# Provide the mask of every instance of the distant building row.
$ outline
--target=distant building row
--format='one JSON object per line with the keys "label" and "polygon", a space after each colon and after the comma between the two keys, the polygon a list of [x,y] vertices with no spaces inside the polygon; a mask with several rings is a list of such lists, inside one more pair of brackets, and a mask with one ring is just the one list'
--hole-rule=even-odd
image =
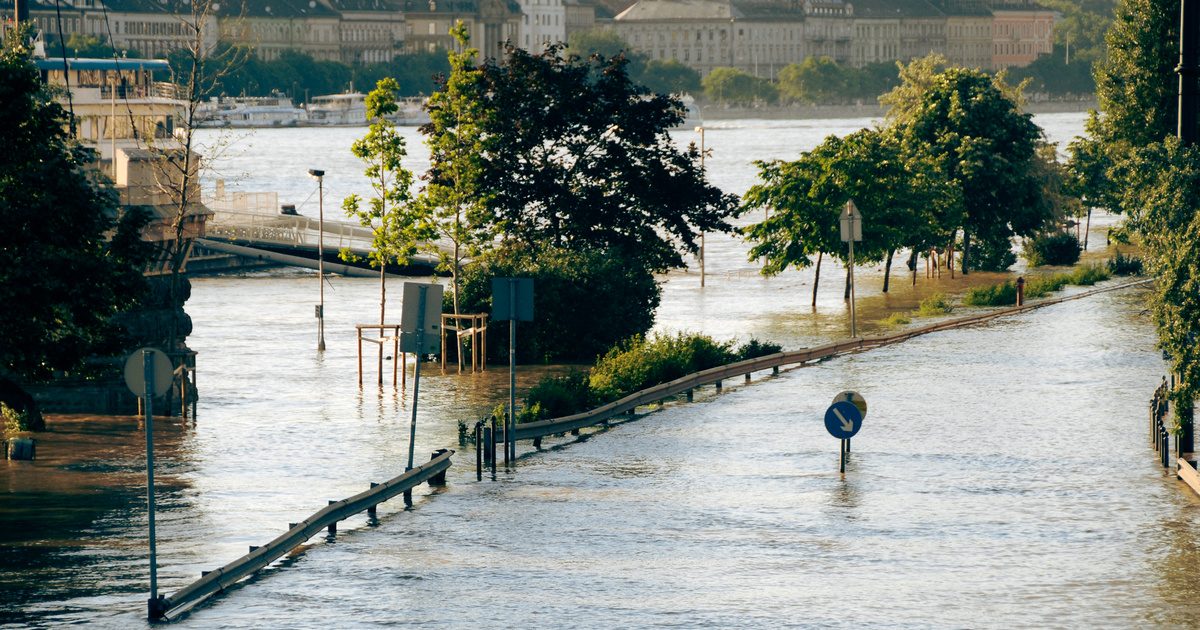
{"label": "distant building row", "polygon": [[[580,0],[213,0],[212,10],[200,26],[205,43],[212,47],[218,40],[253,47],[260,59],[273,60],[286,50],[297,50],[320,60],[365,63],[389,61],[399,54],[453,47],[449,29],[459,19],[467,26],[472,44],[488,56],[495,56],[506,39],[535,50],[546,42],[565,41],[569,27],[578,30],[590,28],[596,23],[593,7]],[[192,3],[175,0],[60,0],[57,8],[52,0],[31,0],[29,15],[43,33],[57,35],[61,29],[64,39],[76,33],[98,37],[119,49],[132,49],[147,57],[160,57],[185,46],[195,37],[187,23],[192,14]],[[12,1],[0,2],[7,22],[12,16]]]}
{"label": "distant building row", "polygon": [[[1055,13],[1025,0],[640,0],[599,24],[612,27],[633,49],[653,59],[678,61],[704,74],[719,66],[731,66],[771,79],[784,67],[812,56],[827,56],[842,64],[858,66],[941,53],[954,64],[990,69],[1023,66],[1052,51]],[[364,63],[388,61],[400,54],[454,47],[448,31],[460,19],[467,26],[473,45],[491,57],[507,39],[534,51],[545,43],[568,40],[570,33],[598,26],[596,12],[619,0],[212,0],[212,11],[200,28],[209,46],[221,41],[252,46],[261,59],[273,60],[286,50],[298,50],[321,60]],[[184,17],[191,15],[192,0],[58,0],[31,0],[31,18],[44,33],[94,35],[120,49],[135,49],[144,56],[159,57],[186,45],[193,37]],[[11,0],[0,0],[7,16],[11,16]]]}
{"label": "distant building row", "polygon": [[1022,0],[772,0],[640,0],[614,17],[613,29],[637,51],[657,60],[676,60],[704,74],[719,66],[735,67],[761,77],[774,78],[781,68],[809,57],[827,56],[840,64],[860,66],[875,62],[907,60],[935,52],[946,56],[952,64],[992,70],[1027,65],[1042,55],[1052,52],[1055,12]]}

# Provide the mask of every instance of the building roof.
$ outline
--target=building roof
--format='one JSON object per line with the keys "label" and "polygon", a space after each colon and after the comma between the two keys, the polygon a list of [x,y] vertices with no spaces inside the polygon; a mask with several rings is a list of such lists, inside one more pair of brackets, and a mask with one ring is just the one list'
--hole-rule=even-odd
{"label": "building roof", "polygon": [[[403,12],[417,14],[474,14],[480,12],[487,0],[403,0]],[[519,3],[515,0],[501,0],[491,4],[510,13],[519,15],[521,11]]]}
{"label": "building roof", "polygon": [[240,16],[254,18],[286,18],[309,17],[337,17],[337,12],[316,0],[219,0],[214,7],[221,16]]}
{"label": "building roof", "polygon": [[943,15],[941,11],[927,0],[851,0],[855,18],[881,19],[892,18],[939,17]]}
{"label": "building roof", "polygon": [[324,3],[337,11],[368,12],[401,12],[402,3],[398,0],[324,0]]}
{"label": "building roof", "polygon": [[616,21],[690,20],[694,21],[711,20],[726,20],[745,17],[729,0],[640,0],[614,17]]}
{"label": "building roof", "polygon": [[[102,59],[76,58],[66,58],[67,69],[76,71],[85,70],[136,70],[159,71],[165,72],[170,70],[169,64],[166,60],[146,59],[118,59],[106,58]],[[45,71],[62,70],[64,62],[63,57],[55,58],[35,59],[35,64],[39,70]]]}

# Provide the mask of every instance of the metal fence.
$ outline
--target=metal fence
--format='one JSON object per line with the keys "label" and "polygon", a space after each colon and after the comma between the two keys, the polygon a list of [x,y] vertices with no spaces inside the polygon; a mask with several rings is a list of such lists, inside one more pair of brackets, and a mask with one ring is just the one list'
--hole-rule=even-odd
{"label": "metal fence", "polygon": [[250,552],[218,569],[203,573],[201,578],[169,596],[162,596],[149,602],[149,617],[153,620],[167,620],[177,617],[215,593],[220,592],[271,563],[303,543],[322,530],[335,532],[337,522],[364,511],[373,517],[377,505],[404,492],[407,503],[411,501],[411,489],[426,481],[433,485],[444,484],[446,472],[451,465],[452,450],[442,449],[434,453],[430,461],[381,484],[372,483],[370,489],[340,501],[331,501],[329,505],[299,523],[291,524],[289,530],[263,546],[250,548]]}

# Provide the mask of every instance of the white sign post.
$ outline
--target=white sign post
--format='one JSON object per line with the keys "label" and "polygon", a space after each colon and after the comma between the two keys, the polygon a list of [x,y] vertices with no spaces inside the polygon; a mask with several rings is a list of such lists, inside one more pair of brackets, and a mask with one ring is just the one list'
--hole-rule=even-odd
{"label": "white sign post", "polygon": [[846,201],[845,209],[840,218],[840,224],[841,240],[849,244],[849,262],[848,266],[850,285],[850,297],[851,333],[852,339],[857,337],[855,304],[854,265],[854,242],[862,240],[862,217],[853,200]]}

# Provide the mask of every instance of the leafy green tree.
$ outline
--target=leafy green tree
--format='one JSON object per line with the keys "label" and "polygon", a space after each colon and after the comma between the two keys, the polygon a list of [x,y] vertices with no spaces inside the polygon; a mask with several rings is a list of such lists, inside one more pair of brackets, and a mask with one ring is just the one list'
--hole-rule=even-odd
{"label": "leafy green tree", "polygon": [[136,58],[141,56],[137,50],[127,49],[116,51],[106,40],[94,35],[87,35],[80,33],[73,33],[67,38],[66,47],[75,57],[86,58],[110,58],[114,56],[120,56]]}
{"label": "leafy green tree", "polygon": [[1101,111],[1091,113],[1086,125],[1087,138],[1071,145],[1071,169],[1082,193],[1093,205],[1115,211],[1123,205],[1120,199],[1122,182],[1137,174],[1125,172],[1127,159],[1135,150],[1161,141],[1176,131],[1178,76],[1173,72],[1179,58],[1179,0],[1123,0],[1118,6],[1106,38],[1108,57],[1096,67],[1097,98]]}
{"label": "leafy green tree", "polygon": [[887,261],[884,290],[888,290],[892,256],[898,248],[921,249],[940,238],[938,210],[942,210],[947,193],[941,189],[930,164],[917,161],[907,164],[894,137],[882,131],[870,128],[839,138],[833,135],[794,162],[759,162],[760,181],[745,194],[742,211],[763,208],[773,211],[768,218],[743,230],[754,245],[749,254],[750,260],[764,258],[763,274],[774,275],[790,266],[807,267],[817,255],[818,273],[812,296],[815,305],[821,259],[827,254],[845,260],[847,251],[840,239],[839,217],[848,200],[853,199],[864,216],[862,243],[856,246],[856,261]]}
{"label": "leafy green tree", "polygon": [[653,92],[661,94],[698,94],[702,89],[700,76],[698,72],[676,60],[652,60],[647,63],[638,79],[640,83]]}
{"label": "leafy green tree", "polygon": [[918,91],[906,83],[896,90],[913,92],[917,100],[894,119],[893,126],[907,157],[929,159],[935,164],[940,176],[956,193],[961,220],[952,226],[952,234],[961,229],[963,234],[962,267],[964,274],[970,270],[970,247],[972,238],[980,238],[990,243],[1000,243],[1015,235],[1033,235],[1051,219],[1053,208],[1047,198],[1037,171],[1036,150],[1042,141],[1039,129],[997,82],[1002,81],[977,70],[951,68],[928,77],[927,87]]}
{"label": "leafy green tree", "polygon": [[510,46],[502,61],[490,60],[481,67],[482,93],[488,95],[480,122],[485,150],[479,154],[480,189],[486,193],[497,231],[505,240],[570,249],[605,249],[653,272],[683,266],[681,252],[695,252],[697,234],[728,229],[725,219],[736,209],[736,199],[706,182],[696,146],[681,152],[667,131],[683,121],[683,104],[673,97],[649,92],[629,80],[624,59],[563,57],[556,46],[536,55]]}
{"label": "leafy green tree", "polygon": [[[454,315],[461,314],[460,283],[464,261],[479,256],[491,242],[491,227],[487,210],[489,195],[480,188],[482,154],[484,150],[481,122],[485,112],[482,74],[476,63],[478,50],[470,47],[467,29],[460,20],[450,32],[460,44],[461,51],[447,53],[451,69],[442,87],[430,97],[428,106],[431,122],[421,128],[431,152],[430,170],[423,176],[427,183],[417,201],[423,217],[429,218],[436,235],[453,246],[449,253],[430,240],[424,247],[437,255],[439,260],[438,270],[450,273],[452,289],[450,297]],[[461,367],[463,353],[460,345],[458,355]]]}
{"label": "leafy green tree", "polygon": [[808,57],[803,62],[786,66],[779,72],[779,88],[781,95],[787,99],[809,104],[826,104],[842,100],[847,91],[847,75],[830,57]]}
{"label": "leafy green tree", "polygon": [[774,104],[778,99],[778,89],[768,80],[755,77],[739,69],[727,67],[719,67],[712,70],[702,81],[705,96],[712,101],[739,106],[751,106],[759,104]]}
{"label": "leafy green tree", "polygon": [[[419,205],[410,203],[410,187],[413,181],[413,174],[402,166],[402,159],[407,156],[405,140],[386,117],[397,112],[396,93],[399,87],[393,79],[385,78],[366,97],[367,116],[371,121],[367,134],[352,144],[351,152],[366,164],[365,174],[375,194],[363,208],[363,199],[356,193],[344,198],[343,209],[349,217],[357,218],[362,225],[374,230],[370,264],[380,269],[380,325],[385,324],[386,290],[386,269],[389,264],[406,264],[431,235],[428,218]],[[379,358],[382,366],[383,349],[381,344]],[[343,259],[349,256],[348,251],[342,251]]]}
{"label": "leafy green tree", "polygon": [[[13,124],[0,125],[0,146],[15,148],[0,153],[0,333],[0,381],[10,377],[30,382],[48,379],[56,372],[77,370],[86,356],[114,354],[123,348],[124,334],[113,322],[114,316],[135,306],[146,286],[140,270],[148,255],[138,236],[147,219],[144,213],[128,212],[118,217],[116,195],[88,165],[95,157],[66,134],[68,114],[58,105],[33,64],[25,30],[10,33],[0,53],[0,118]],[[19,409],[26,407],[15,400],[0,400]]]}

